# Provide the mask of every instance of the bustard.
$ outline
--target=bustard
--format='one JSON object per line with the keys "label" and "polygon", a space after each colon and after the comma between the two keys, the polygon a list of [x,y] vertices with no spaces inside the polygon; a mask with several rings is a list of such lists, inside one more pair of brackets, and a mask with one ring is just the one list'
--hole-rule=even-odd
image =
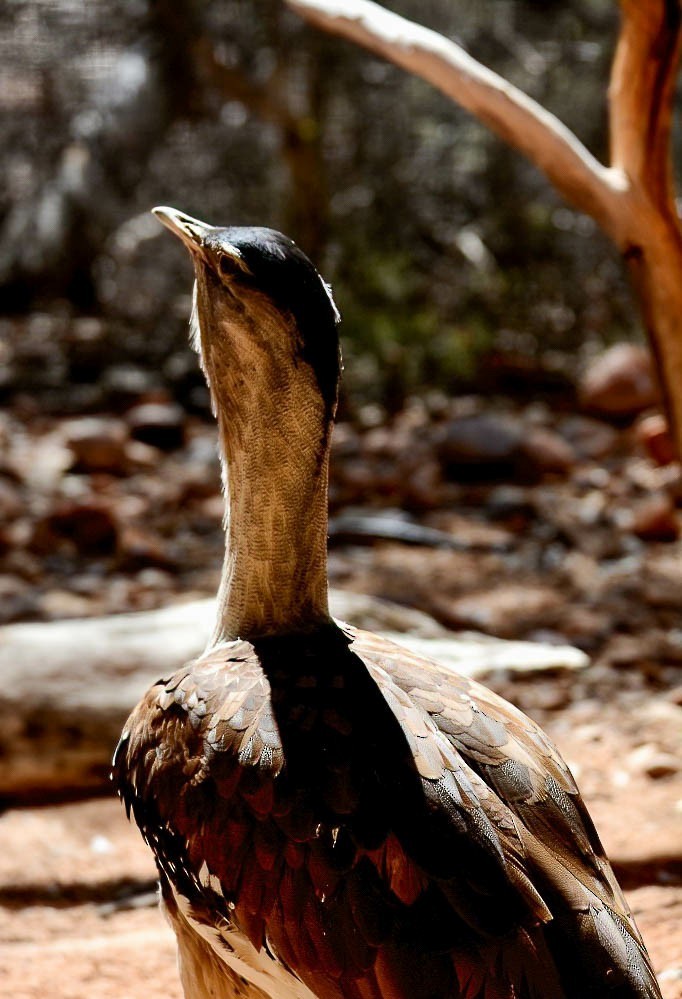
{"label": "bustard", "polygon": [[157,858],[163,903],[178,940],[180,972],[187,999],[269,996],[284,999],[661,999],[646,951],[567,766],[538,726],[488,689],[380,638],[330,619],[327,601],[327,469],[339,374],[338,315],[328,287],[291,239],[265,228],[217,228],[163,207],[155,213],[189,248],[196,274],[192,327],[217,418],[227,504],[226,551],[215,631],[205,654],[151,688],[126,724],[115,759],[115,784]]}

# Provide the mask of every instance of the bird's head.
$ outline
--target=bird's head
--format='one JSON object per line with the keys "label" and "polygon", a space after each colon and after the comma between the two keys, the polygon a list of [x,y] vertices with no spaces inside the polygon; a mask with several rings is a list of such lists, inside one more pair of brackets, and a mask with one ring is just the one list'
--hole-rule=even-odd
{"label": "bird's head", "polygon": [[158,219],[185,243],[193,260],[196,278],[193,320],[196,342],[218,412],[230,414],[241,399],[252,397],[258,387],[276,405],[301,406],[301,398],[320,399],[328,423],[335,409],[340,368],[339,342],[336,328],[339,318],[331,292],[306,255],[289,238],[272,229],[259,227],[214,227],[166,206],[153,209]]}

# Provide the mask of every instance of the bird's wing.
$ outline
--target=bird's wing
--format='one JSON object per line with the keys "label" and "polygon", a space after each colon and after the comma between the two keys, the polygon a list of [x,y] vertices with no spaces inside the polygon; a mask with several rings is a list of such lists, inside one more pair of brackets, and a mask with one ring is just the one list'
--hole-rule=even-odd
{"label": "bird's wing", "polygon": [[[301,669],[277,714],[260,658],[248,643],[232,643],[152,686],[127,723],[114,759],[114,782],[157,858],[168,909],[181,931],[188,920],[229,966],[245,974],[245,954],[271,954],[295,984],[287,994],[280,980],[277,994],[297,996],[297,980],[325,999],[413,999],[449,995],[509,999],[517,993],[497,990],[499,981],[532,982],[518,996],[542,999],[544,986],[554,973],[539,927],[552,916],[524,872],[519,836],[489,787],[462,762],[425,713],[423,721],[439,743],[416,752],[393,718],[407,711],[413,729],[420,713],[397,686],[379,691],[363,664],[354,680],[346,678],[346,702],[332,663],[324,690],[316,691],[311,672]],[[426,801],[413,762],[432,777],[437,766],[442,782],[427,781],[430,797]],[[494,970],[479,949],[485,937],[495,938]],[[308,768],[309,792],[292,772],[298,766]],[[317,726],[311,744],[319,747],[316,759],[309,751],[304,732]],[[263,968],[254,961],[253,982],[262,983]],[[284,754],[281,726],[290,755]]]}
{"label": "bird's wing", "polygon": [[[268,686],[251,645],[240,641],[221,647],[153,685],[134,710],[126,724],[114,756],[112,777],[118,792],[154,852],[160,869],[188,889],[196,887],[197,875],[207,855],[245,850],[251,830],[243,818],[244,808],[229,810],[234,801],[247,801],[254,816],[268,814],[272,806],[272,778],[283,766],[282,748],[270,708]],[[269,778],[254,781],[253,768]]]}
{"label": "bird's wing", "polygon": [[[355,639],[352,649],[366,661],[385,697],[395,700],[390,690],[397,686],[412,706],[412,710],[394,708],[409,736],[419,771],[427,780],[436,777],[432,766],[423,764],[424,746],[435,741],[425,738],[423,715],[415,726],[415,707],[431,719],[467,768],[480,779],[486,790],[476,789],[489,815],[503,814],[497,821],[502,827],[512,819],[523,869],[556,921],[575,923],[574,937],[598,967],[600,961],[617,965],[630,975],[639,991],[622,993],[629,996],[656,996],[660,995],[646,949],[567,764],[540,727],[518,709],[482,685],[373,634],[348,629]],[[515,866],[519,859],[506,842],[507,859]],[[561,913],[573,911],[568,920]]]}
{"label": "bird's wing", "polygon": [[[197,930],[232,968],[244,970],[246,953],[267,955],[296,982],[323,999],[607,999],[655,999],[659,996],[627,913],[563,762],[537,727],[484,689],[378,638],[348,630],[341,641],[230,643],[152,687],[128,722],[115,757],[114,776],[120,792],[155,853],[164,883]],[[589,969],[566,989],[560,951],[566,944],[567,962],[584,949]]]}

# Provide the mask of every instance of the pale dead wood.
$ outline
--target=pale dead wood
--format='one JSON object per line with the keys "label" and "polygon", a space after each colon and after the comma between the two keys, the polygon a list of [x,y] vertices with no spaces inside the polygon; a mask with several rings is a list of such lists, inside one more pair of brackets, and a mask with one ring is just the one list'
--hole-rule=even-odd
{"label": "pale dead wood", "polygon": [[157,611],[79,620],[9,625],[0,629],[0,711],[4,720],[0,736],[0,800],[38,801],[106,790],[112,753],[130,709],[154,680],[170,674],[201,651],[213,622],[213,601],[208,600]]}

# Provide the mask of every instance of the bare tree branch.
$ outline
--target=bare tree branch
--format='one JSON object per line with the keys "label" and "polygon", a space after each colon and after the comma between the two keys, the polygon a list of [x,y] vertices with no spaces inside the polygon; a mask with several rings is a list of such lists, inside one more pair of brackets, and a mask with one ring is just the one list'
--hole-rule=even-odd
{"label": "bare tree branch", "polygon": [[659,210],[677,225],[670,153],[670,133],[675,84],[679,60],[682,14],[678,0],[621,0],[622,25],[613,65],[609,95],[610,109],[611,161],[614,168],[623,170],[635,188],[642,190]]}
{"label": "bare tree branch", "polygon": [[561,122],[521,91],[471,58],[452,41],[387,11],[368,0],[286,0],[289,6],[312,24],[357,43],[433,84],[479,119],[541,169],[556,189],[573,205],[591,215],[622,252],[629,268],[658,367],[671,429],[682,458],[682,235],[677,214],[670,154],[670,130],[682,24],[681,0],[621,0],[622,25],[612,69],[609,103],[612,166],[602,166]]}
{"label": "bare tree branch", "polygon": [[620,241],[621,197],[627,193],[627,181],[622,171],[603,166],[565,125],[530,97],[470,56],[457,44],[433,31],[385,10],[369,0],[286,0],[288,6],[311,24],[361,45],[429,82],[482,121],[506,142],[523,153],[542,171],[561,194],[576,207],[593,216],[616,241]]}

